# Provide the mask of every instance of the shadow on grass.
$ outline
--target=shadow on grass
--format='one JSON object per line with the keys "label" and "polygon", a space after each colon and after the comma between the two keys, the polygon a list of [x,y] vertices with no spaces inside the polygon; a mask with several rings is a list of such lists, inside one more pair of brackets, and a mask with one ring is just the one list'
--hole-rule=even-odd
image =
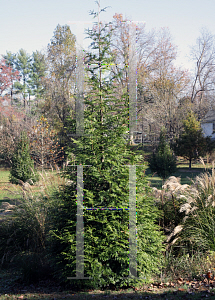
{"label": "shadow on grass", "polygon": [[0,271],[0,300],[7,299],[74,299],[78,300],[85,299],[153,299],[200,299],[208,297],[211,299],[215,299],[214,289],[205,286],[200,290],[195,290],[187,286],[181,286],[174,284],[174,287],[168,288],[162,286],[155,288],[145,285],[136,290],[134,288],[120,289],[108,289],[98,290],[100,289],[93,290],[85,289],[79,290],[72,287],[66,287],[58,284],[58,282],[50,279],[44,280],[37,283],[33,283],[29,286],[19,280],[19,273],[6,270],[8,271]]}

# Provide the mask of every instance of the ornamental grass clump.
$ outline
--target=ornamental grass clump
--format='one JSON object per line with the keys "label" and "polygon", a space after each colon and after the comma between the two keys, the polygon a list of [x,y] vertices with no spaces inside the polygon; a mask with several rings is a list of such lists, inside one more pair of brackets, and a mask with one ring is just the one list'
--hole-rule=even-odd
{"label": "ornamental grass clump", "polygon": [[26,282],[35,281],[46,275],[51,275],[49,256],[48,253],[48,244],[50,225],[49,218],[49,211],[52,206],[54,206],[54,201],[51,196],[54,191],[58,190],[59,184],[65,184],[65,180],[60,177],[58,170],[45,173],[39,173],[40,180],[36,184],[32,185],[19,180],[19,185],[15,186],[15,190],[8,190],[15,196],[19,196],[17,201],[15,201],[13,205],[5,202],[0,211],[0,267],[14,267],[21,271],[23,279]]}
{"label": "ornamental grass clump", "polygon": [[163,268],[160,276],[161,282],[165,282],[178,281],[180,277],[180,281],[184,281],[188,279],[204,280],[203,274],[207,272],[209,269],[213,270],[215,262],[215,256],[213,251],[204,252],[196,251],[190,254],[186,252],[186,249],[183,249],[180,256],[174,254],[171,248],[166,254]]}
{"label": "ornamental grass clump", "polygon": [[156,200],[155,201],[156,205],[162,212],[162,216],[159,221],[159,224],[162,228],[167,237],[167,246],[169,247],[171,243],[175,243],[174,237],[178,232],[182,230],[181,224],[183,223],[183,215],[179,211],[182,204],[186,201],[186,197],[184,195],[189,188],[189,185],[180,183],[180,178],[176,178],[175,176],[172,176],[167,179],[162,187],[162,190],[158,190],[157,188],[153,188],[153,194]]}
{"label": "ornamental grass clump", "polygon": [[197,176],[189,190],[189,194],[185,195],[187,201],[180,207],[180,212],[186,214],[183,220],[184,226],[181,236],[181,240],[185,243],[185,242],[190,245],[190,247],[196,248],[204,250],[210,250],[215,251],[215,175],[214,164],[213,162],[211,173],[207,172],[202,173],[201,175]]}
{"label": "ornamental grass clump", "polygon": [[[166,181],[161,190],[154,189],[154,195],[157,199],[156,204],[163,212],[163,216],[160,220],[160,224],[163,229],[166,236],[166,250],[163,268],[161,271],[161,281],[168,281],[175,280],[179,278],[189,278],[204,279],[203,274],[209,269],[213,269],[215,258],[214,252],[215,244],[215,176],[214,164],[213,163],[211,172],[205,168],[205,172],[198,176],[193,180],[191,185],[182,185],[179,178],[172,176]],[[204,160],[200,159],[204,166]]]}
{"label": "ornamental grass clump", "polygon": [[[211,172],[207,171],[205,167],[205,172],[196,177],[192,182],[192,185],[180,185],[180,179],[171,176],[165,183],[162,191],[154,191],[158,194],[160,194],[160,198],[157,203],[163,211],[163,226],[164,230],[167,235],[167,249],[174,245],[179,249],[185,249],[189,254],[193,251],[215,251],[215,175],[214,164],[213,162]],[[204,161],[200,159],[204,166]]]}

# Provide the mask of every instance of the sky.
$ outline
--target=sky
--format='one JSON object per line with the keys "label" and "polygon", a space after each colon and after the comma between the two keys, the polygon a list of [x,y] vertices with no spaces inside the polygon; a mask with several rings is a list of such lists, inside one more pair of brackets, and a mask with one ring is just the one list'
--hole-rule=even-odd
{"label": "sky", "polygon": [[[1,15],[0,20],[0,54],[5,55],[7,50],[15,53],[23,47],[30,55],[33,51],[40,50],[44,50],[52,38],[54,30],[58,24],[62,25],[66,24],[70,26],[72,33],[76,34],[80,38],[81,27],[76,24],[82,24],[86,28],[90,27],[95,20],[89,14],[89,10],[97,10],[97,5],[94,0],[0,0]],[[178,48],[178,52],[177,65],[187,69],[192,69],[193,65],[189,57],[190,51],[190,46],[195,45],[197,39],[200,34],[201,27],[205,27],[213,34],[215,34],[215,0],[129,0],[100,0],[101,4],[101,8],[109,6],[106,11],[101,17],[101,20],[110,21],[115,13],[120,13],[134,21],[144,22],[147,30],[155,29],[159,30],[162,27],[168,27],[173,38],[173,42]]]}

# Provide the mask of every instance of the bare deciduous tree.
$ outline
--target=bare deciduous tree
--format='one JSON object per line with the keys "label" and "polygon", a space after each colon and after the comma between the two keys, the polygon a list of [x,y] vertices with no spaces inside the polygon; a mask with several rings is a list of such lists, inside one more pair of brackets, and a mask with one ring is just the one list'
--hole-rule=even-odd
{"label": "bare deciduous tree", "polygon": [[177,111],[180,99],[188,94],[189,80],[189,75],[187,71],[174,66],[174,62],[177,54],[176,48],[172,42],[171,36],[167,28],[163,28],[156,35],[156,41],[154,45],[154,50],[151,52],[150,57],[151,62],[147,72],[144,65],[140,65],[140,70],[138,78],[138,116],[142,123],[142,127],[148,127],[148,130],[152,132],[156,137],[159,137],[159,133],[162,127],[166,127],[168,136],[171,138],[177,131],[178,125],[178,121]]}
{"label": "bare deciduous tree", "polygon": [[215,38],[207,29],[203,28],[201,31],[201,33],[196,42],[196,45],[192,47],[191,54],[192,59],[194,60],[196,65],[194,78],[192,86],[191,101],[197,105],[199,118],[202,118],[206,111],[210,109],[213,104],[212,102],[214,97],[215,85]]}

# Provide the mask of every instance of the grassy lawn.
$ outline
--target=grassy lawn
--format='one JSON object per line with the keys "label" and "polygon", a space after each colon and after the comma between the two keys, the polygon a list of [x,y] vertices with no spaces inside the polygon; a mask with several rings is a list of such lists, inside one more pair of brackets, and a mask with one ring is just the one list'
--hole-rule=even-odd
{"label": "grassy lawn", "polygon": [[12,200],[12,201],[20,197],[16,195],[11,193],[9,190],[10,188],[10,190],[15,192],[16,189],[15,188],[12,184],[9,183],[9,173],[10,173],[9,169],[2,169],[1,167],[0,172],[0,205],[1,203],[2,202]]}
{"label": "grassy lawn", "polygon": [[[194,180],[196,176],[201,174],[201,173],[205,172],[205,169],[201,167],[196,168],[196,167],[189,170],[188,166],[178,166],[178,167],[177,171],[171,176],[180,177],[181,179],[181,184],[191,184],[192,182],[192,180]],[[146,174],[148,177],[151,183],[151,186],[156,188],[161,189],[162,185],[162,179],[154,174],[153,175],[148,167],[146,170]],[[209,171],[210,173],[210,170]]]}
{"label": "grassy lawn", "polygon": [[40,299],[49,300],[57,299],[80,300],[94,299],[98,300],[105,299],[109,300],[116,299],[132,299],[136,300],[143,299],[160,299],[177,300],[185,298],[186,299],[200,300],[203,298],[215,299],[214,292],[208,291],[207,290],[199,292],[185,292],[183,288],[178,290],[172,289],[164,289],[158,292],[144,292],[128,291],[126,290],[122,292],[105,291],[79,292],[74,293],[74,291],[56,292],[51,293],[35,292],[30,293],[28,292],[23,292],[16,294],[11,294],[11,293],[0,296],[0,300],[18,299],[23,300],[21,299],[26,299],[33,300],[31,299],[40,300]]}
{"label": "grassy lawn", "polygon": [[[182,178],[181,179],[181,183],[184,184],[191,184],[195,177],[203,172],[205,172],[205,169],[201,163],[197,162],[192,164],[192,168],[190,171],[188,162],[182,159],[180,159],[179,158],[177,171],[173,174],[171,175]],[[2,201],[7,201],[12,202],[16,199],[20,198],[20,196],[12,193],[9,191],[15,192],[17,188],[15,185],[9,183],[9,170],[7,169],[0,169],[0,205]],[[154,174],[151,173],[149,168],[147,168],[145,172],[149,179],[151,183],[151,186],[156,188],[161,189],[162,185],[162,179]],[[206,164],[206,166],[209,170],[210,172],[212,165],[210,164]],[[141,154],[142,150],[137,150],[137,153]],[[36,186],[34,189],[36,190]]]}
{"label": "grassy lawn", "polygon": [[10,173],[9,169],[0,169],[0,183],[7,182],[9,182],[9,173]]}
{"label": "grassy lawn", "polygon": [[[211,173],[212,164],[210,163],[205,163],[205,167],[203,165],[199,160],[192,162],[192,166],[190,171],[189,168],[189,162],[181,157],[178,157],[177,170],[172,176],[179,177],[181,178],[181,184],[191,184],[195,177],[206,171],[205,168]],[[132,146],[132,150],[137,154],[142,155],[144,156],[144,160],[147,166],[147,161],[148,157],[152,154],[152,147],[147,144],[142,147],[141,145]],[[149,168],[147,168],[145,172],[145,173],[148,177],[151,183],[151,186],[160,189],[162,188],[162,179],[155,174],[152,174]]]}
{"label": "grassy lawn", "polygon": [[[10,170],[8,169],[2,169],[1,167],[0,172],[0,205],[1,207],[1,202],[8,202],[12,204],[14,204],[15,200],[21,198],[21,193],[20,195],[21,187],[14,184],[12,184],[9,182],[9,178]],[[40,194],[40,188],[37,186],[32,186],[32,190],[36,193]],[[48,172],[46,170],[46,173],[52,172],[48,170]],[[55,171],[53,171],[54,175],[55,173]]]}
{"label": "grassy lawn", "polygon": [[[171,175],[173,176],[182,178],[181,179],[181,184],[191,184],[195,177],[206,171],[202,164],[193,164],[193,165],[190,171],[189,169],[189,165],[185,163],[181,163],[183,164],[178,164],[176,172]],[[146,174],[148,177],[151,183],[151,186],[156,188],[161,189],[162,185],[162,179],[154,174],[153,175],[148,167],[146,170]],[[209,170],[207,171],[211,172],[211,165],[208,165]]]}

